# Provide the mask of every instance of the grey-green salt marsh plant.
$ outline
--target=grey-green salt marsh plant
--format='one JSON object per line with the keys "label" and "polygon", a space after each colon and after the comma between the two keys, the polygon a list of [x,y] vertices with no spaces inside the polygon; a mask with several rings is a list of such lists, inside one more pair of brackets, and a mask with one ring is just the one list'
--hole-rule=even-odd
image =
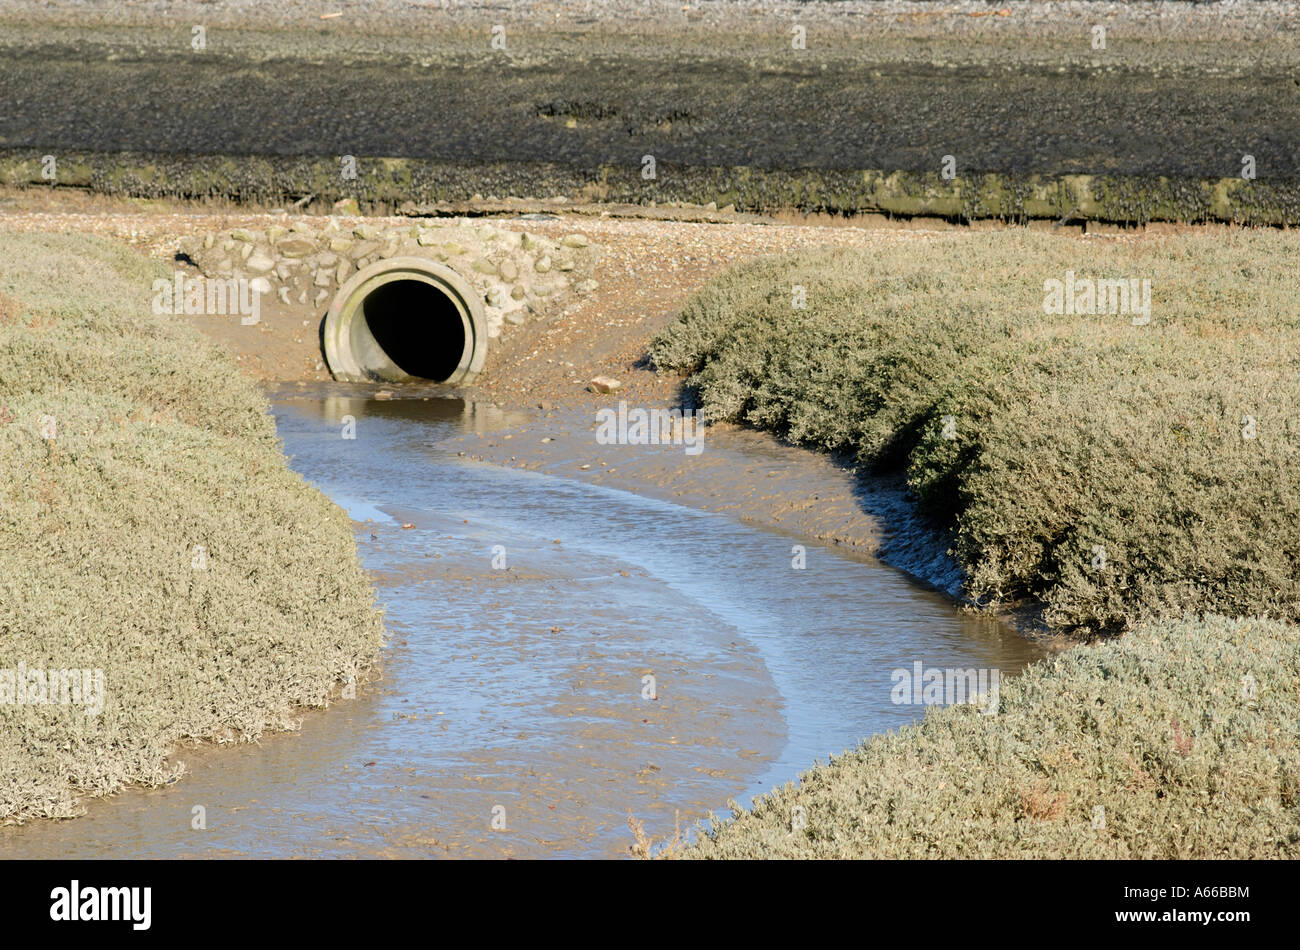
{"label": "grey-green salt marsh plant", "polygon": [[188,739],[244,740],[293,725],[298,708],[325,705],[341,684],[365,677],[384,636],[370,585],[361,571],[348,517],[286,466],[264,396],[223,349],[180,322],[150,313],[151,286],[164,270],[117,244],[75,236],[0,234],[0,669],[102,670],[104,709],[96,716],[65,704],[0,702],[0,821],[76,815],[78,796],[107,794],[131,783],[157,784],[175,777],[172,750]]}
{"label": "grey-green salt marsh plant", "polygon": [[[972,597],[984,603],[1036,599],[1055,628],[1084,635],[1117,631],[1141,619],[1181,616],[1185,610],[1300,620],[1300,344],[1300,241],[1278,232],[1186,236],[1127,243],[1073,240],[1032,233],[1011,232],[851,250],[812,250],[737,267],[702,290],[652,348],[657,365],[686,372],[708,416],[772,429],[799,443],[854,453],[868,467],[903,471],[922,511],[950,536]],[[1151,321],[1132,313],[1052,313],[1045,286],[1070,274],[1097,280],[1151,281]],[[791,286],[805,287],[806,308],[792,307]]]}
{"label": "grey-green salt marsh plant", "polygon": [[[1001,684],[999,714],[985,717],[970,705],[930,710],[919,724],[871,740],[719,823],[686,854],[695,857],[1295,857],[1300,847],[1300,428],[1300,242],[1287,232],[1225,233],[1118,242],[1078,241],[1024,231],[854,249],[809,251],[743,264],[705,287],[651,347],[656,365],[686,373],[708,416],[772,429],[799,443],[853,453],[868,468],[903,471],[919,506],[951,540],[971,597],[981,602],[1038,601],[1052,626],[1078,635],[1129,632],[1046,659]],[[1095,281],[1151,281],[1150,321],[1107,308],[1057,307],[1053,296],[1070,273]]]}
{"label": "grey-green salt marsh plant", "polygon": [[1300,630],[1277,621],[1209,618],[1142,625],[1122,638],[1072,650],[1031,665],[1023,675],[1002,680],[999,714],[988,717],[969,704],[930,709],[922,722],[867,741],[858,748],[810,770],[711,828],[684,856],[702,858],[1295,858],[1300,848]]}

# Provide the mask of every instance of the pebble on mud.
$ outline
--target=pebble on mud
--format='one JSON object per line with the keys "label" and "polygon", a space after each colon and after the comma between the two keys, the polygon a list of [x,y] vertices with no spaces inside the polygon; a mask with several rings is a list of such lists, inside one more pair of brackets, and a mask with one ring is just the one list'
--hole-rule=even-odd
{"label": "pebble on mud", "polygon": [[289,238],[279,243],[275,248],[281,256],[289,258],[301,258],[313,253],[316,244],[303,238]]}
{"label": "pebble on mud", "polygon": [[271,272],[275,266],[275,261],[268,255],[259,251],[250,255],[247,259],[246,264],[249,270],[259,274],[263,274]]}

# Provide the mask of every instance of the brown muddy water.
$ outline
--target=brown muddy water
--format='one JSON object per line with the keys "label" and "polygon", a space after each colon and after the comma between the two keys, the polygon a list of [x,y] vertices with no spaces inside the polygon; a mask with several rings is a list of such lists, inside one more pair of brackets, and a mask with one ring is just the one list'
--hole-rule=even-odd
{"label": "brown muddy water", "polygon": [[[466,433],[527,425],[527,417],[451,398],[381,400],[317,394],[277,397],[273,410],[292,465],[354,518],[361,556],[376,585],[390,635],[377,678],[325,711],[307,713],[300,731],[245,745],[180,750],[189,772],[173,786],[90,801],[85,817],[0,830],[0,857],[612,857],[628,854],[630,812],[657,837],[698,820],[795,778],[800,771],[868,736],[917,720],[924,707],[891,702],[894,669],[977,668],[1013,673],[1039,654],[1028,642],[992,619],[959,612],[950,602],[873,559],[743,524],[732,517],[569,478],[473,462],[454,448]],[[803,544],[807,567],[795,568],[794,546]],[[645,452],[682,450],[646,445]]]}

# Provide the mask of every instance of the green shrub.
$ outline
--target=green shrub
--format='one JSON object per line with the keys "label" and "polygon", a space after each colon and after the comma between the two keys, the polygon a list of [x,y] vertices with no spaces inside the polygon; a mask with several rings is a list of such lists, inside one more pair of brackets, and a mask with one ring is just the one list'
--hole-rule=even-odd
{"label": "green shrub", "polygon": [[[791,254],[736,267],[702,290],[651,347],[657,366],[687,373],[707,416],[772,429],[795,442],[855,453],[866,466],[904,469],[921,510],[950,535],[972,599],[986,604],[1036,597],[1053,627],[1081,634],[1116,631],[1139,621],[1207,611],[1300,621],[1300,296],[1293,276],[1300,264],[1300,244],[1283,232],[1149,238],[1135,243],[1084,241],[1026,232],[1006,232]],[[1128,314],[1045,315],[1044,280],[1078,278],[1151,280],[1153,307],[1149,325],[1135,325]],[[792,307],[794,286],[805,287],[807,309]]]}
{"label": "green shrub", "polygon": [[[102,669],[107,703],[97,717],[66,705],[0,705],[0,821],[75,815],[78,794],[104,795],[130,783],[157,784],[174,776],[166,758],[182,739],[254,739],[267,729],[293,728],[295,707],[324,705],[340,680],[361,676],[379,650],[383,631],[371,588],[359,566],[349,518],[286,466],[264,397],[226,352],[183,324],[150,313],[151,285],[160,268],[113,244],[71,236],[0,234],[0,669]],[[196,570],[196,545],[205,548],[206,570]],[[54,419],[54,439],[44,438],[42,419]]]}
{"label": "green shrub", "polygon": [[999,713],[987,716],[968,704],[930,710],[919,723],[876,738],[759,799],[750,812],[734,809],[731,821],[717,822],[684,856],[700,858],[1295,858],[1300,846],[1300,630],[1275,621],[1210,618],[1143,625],[1121,639],[1078,648],[1032,664],[1023,675],[1001,682]]}

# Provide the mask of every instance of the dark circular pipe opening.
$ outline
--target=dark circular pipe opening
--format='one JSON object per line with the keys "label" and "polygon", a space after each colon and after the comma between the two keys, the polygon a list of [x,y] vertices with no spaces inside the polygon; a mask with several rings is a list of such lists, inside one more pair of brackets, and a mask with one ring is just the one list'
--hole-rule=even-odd
{"label": "dark circular pipe opening", "polygon": [[466,346],[465,330],[461,315],[454,302],[435,286],[421,280],[405,279],[383,284],[368,294],[361,305],[365,324],[374,340],[398,368],[411,376],[442,382],[448,380],[459,366]]}
{"label": "dark circular pipe opening", "polygon": [[337,292],[322,328],[322,342],[331,373],[340,381],[361,382],[429,380],[454,385],[470,385],[485,365],[488,338],[481,295],[465,279],[444,264],[419,257],[395,257],[374,262],[353,275]]}

